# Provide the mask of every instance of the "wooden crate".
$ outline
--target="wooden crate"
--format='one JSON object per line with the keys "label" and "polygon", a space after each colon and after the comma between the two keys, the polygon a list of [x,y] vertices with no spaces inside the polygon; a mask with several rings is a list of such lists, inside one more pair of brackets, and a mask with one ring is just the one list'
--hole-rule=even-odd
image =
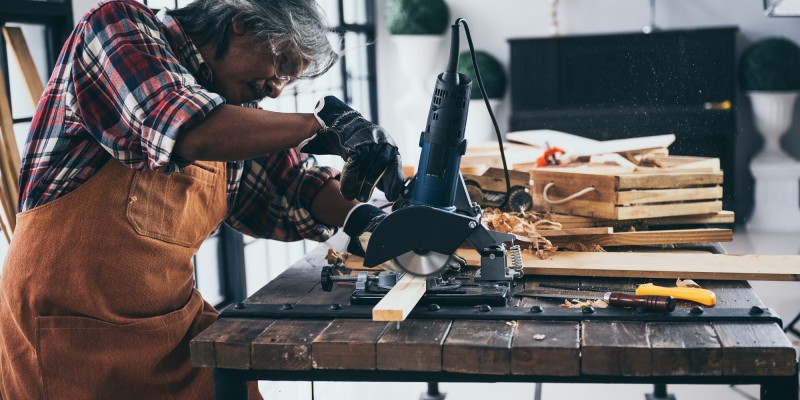
{"label": "wooden crate", "polygon": [[[534,210],[616,220],[622,220],[716,213],[722,210],[722,191],[723,173],[713,159],[701,159],[693,157],[670,157],[670,162],[662,161],[671,167],[641,167],[636,169],[604,166],[552,167],[532,169]],[[564,201],[568,197],[591,186],[595,189],[573,199]],[[547,190],[546,195],[550,202],[545,199],[545,187],[552,183]]]}

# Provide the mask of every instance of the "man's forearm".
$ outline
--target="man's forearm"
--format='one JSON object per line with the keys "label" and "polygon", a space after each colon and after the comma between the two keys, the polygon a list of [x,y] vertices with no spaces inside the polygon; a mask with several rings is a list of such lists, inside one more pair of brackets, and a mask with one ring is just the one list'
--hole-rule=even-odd
{"label": "man's forearm", "polygon": [[360,202],[353,200],[345,200],[342,196],[338,180],[331,179],[327,181],[314,198],[312,202],[311,211],[312,215],[319,221],[328,225],[343,226],[348,212]]}
{"label": "man's forearm", "polygon": [[178,156],[187,160],[232,161],[243,160],[295,147],[316,132],[321,127],[312,113],[280,113],[228,105],[222,105],[216,109],[198,125],[182,133],[176,142],[174,152]]}

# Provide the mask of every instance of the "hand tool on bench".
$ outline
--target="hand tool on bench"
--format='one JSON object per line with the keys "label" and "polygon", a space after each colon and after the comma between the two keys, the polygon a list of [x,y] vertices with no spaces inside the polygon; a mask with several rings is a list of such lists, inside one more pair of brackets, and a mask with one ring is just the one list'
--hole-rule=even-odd
{"label": "hand tool on bench", "polygon": [[575,294],[568,294],[552,293],[534,290],[520,291],[513,296],[522,297],[530,297],[543,298],[562,299],[569,300],[574,299],[603,300],[611,306],[618,307],[641,307],[648,310],[663,312],[670,312],[674,310],[676,305],[675,299],[671,296],[639,295],[627,294],[616,292],[607,292],[601,295],[581,293]]}
{"label": "hand tool on bench", "polygon": [[[686,300],[696,302],[708,306],[714,306],[716,302],[716,296],[714,292],[706,289],[689,287],[668,287],[658,286],[651,283],[637,285],[633,294],[643,295],[671,296],[675,299]],[[576,291],[605,292],[614,291],[623,292],[628,292],[628,290],[622,290],[605,287],[583,286],[574,286],[557,284],[541,283],[540,286],[545,287]]]}

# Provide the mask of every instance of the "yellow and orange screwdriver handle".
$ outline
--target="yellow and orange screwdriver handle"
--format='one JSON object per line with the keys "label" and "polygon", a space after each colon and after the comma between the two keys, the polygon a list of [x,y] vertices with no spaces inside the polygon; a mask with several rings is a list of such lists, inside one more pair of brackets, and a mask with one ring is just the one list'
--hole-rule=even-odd
{"label": "yellow and orange screwdriver handle", "polygon": [[670,296],[676,299],[681,299],[696,302],[708,306],[713,306],[716,302],[716,297],[715,293],[707,289],[687,287],[665,287],[653,285],[652,283],[648,283],[639,285],[634,293],[637,295],[647,295]]}

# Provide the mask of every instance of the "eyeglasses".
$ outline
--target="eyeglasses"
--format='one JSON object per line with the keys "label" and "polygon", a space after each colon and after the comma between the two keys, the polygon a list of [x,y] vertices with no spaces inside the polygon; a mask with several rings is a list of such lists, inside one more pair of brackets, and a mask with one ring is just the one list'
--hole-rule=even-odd
{"label": "eyeglasses", "polygon": [[279,52],[275,49],[275,45],[270,44],[273,56],[273,65],[275,69],[275,77],[281,81],[290,82],[301,79],[303,64],[299,55],[292,51],[287,51]]}

